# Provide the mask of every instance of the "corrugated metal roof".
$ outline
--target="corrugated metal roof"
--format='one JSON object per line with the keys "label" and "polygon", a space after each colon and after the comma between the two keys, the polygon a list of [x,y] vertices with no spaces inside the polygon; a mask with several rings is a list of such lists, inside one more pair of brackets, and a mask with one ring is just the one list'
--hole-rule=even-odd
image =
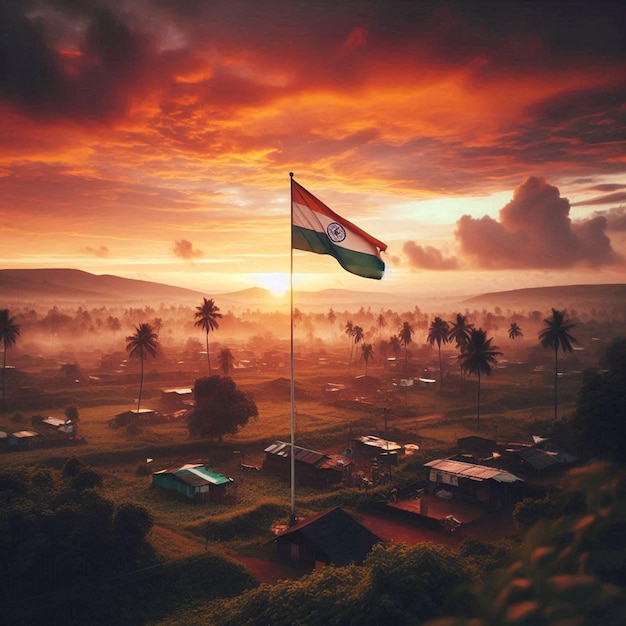
{"label": "corrugated metal roof", "polygon": [[232,478],[220,474],[207,469],[204,465],[192,464],[187,464],[178,468],[161,470],[154,474],[170,474],[190,485],[195,486],[201,486],[205,484],[219,485],[234,482]]}
{"label": "corrugated metal roof", "polygon": [[358,437],[358,441],[363,444],[371,447],[380,449],[386,451],[398,451],[403,449],[402,445],[395,442],[386,440],[379,437],[370,435]]}
{"label": "corrugated metal roof", "polygon": [[[323,459],[327,458],[325,454],[303,448],[298,446],[294,446],[294,455],[295,461],[311,465],[315,465]],[[292,444],[280,441],[276,441],[265,449],[266,454],[267,453],[286,458],[290,458],[291,452],[291,445]]]}
{"label": "corrugated metal roof", "polygon": [[439,471],[474,480],[480,481],[492,479],[498,482],[503,482],[512,483],[522,479],[504,470],[480,465],[467,463],[450,459],[437,459],[424,464],[426,467],[430,467]]}

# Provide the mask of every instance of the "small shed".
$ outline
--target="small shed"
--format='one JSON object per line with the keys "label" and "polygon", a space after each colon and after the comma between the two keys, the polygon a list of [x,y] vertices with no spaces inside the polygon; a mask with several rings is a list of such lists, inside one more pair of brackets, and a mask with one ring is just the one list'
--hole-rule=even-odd
{"label": "small shed", "polygon": [[191,463],[154,472],[152,476],[152,484],[156,487],[176,492],[194,503],[198,503],[211,501],[220,503],[224,501],[230,488],[234,483],[233,479],[213,471],[202,464],[195,464]]}
{"label": "small shed", "polygon": [[37,442],[41,440],[42,436],[38,433],[34,431],[28,431],[24,430],[22,431],[17,431],[9,434],[8,441],[9,448],[20,451],[21,450],[29,450],[36,446]]}
{"label": "small shed", "polygon": [[[323,486],[340,482],[345,479],[349,479],[351,463],[349,459],[341,455],[329,455],[294,445],[294,461],[296,478],[298,483],[303,486]],[[277,440],[265,449],[265,458],[263,466],[268,471],[289,479],[291,472],[291,444]]]}
{"label": "small shed", "polygon": [[69,419],[64,419],[52,417],[46,417],[41,422],[42,427],[46,428],[50,432],[64,436],[70,436],[75,435],[76,429],[76,425]]}
{"label": "small shed", "polygon": [[404,450],[403,446],[395,442],[371,435],[366,435],[354,439],[354,451],[357,456],[370,458],[382,459],[390,462],[393,464],[397,462],[398,455],[403,454]]}
{"label": "small shed", "polygon": [[116,415],[109,423],[113,428],[123,427],[133,423],[152,423],[159,420],[159,414],[156,410],[150,409],[143,409],[137,410],[131,410],[125,411]]}
{"label": "small shed", "polygon": [[174,411],[186,408],[191,408],[194,404],[194,396],[193,389],[188,387],[182,388],[171,388],[161,390],[161,406],[168,411]]}
{"label": "small shed", "polygon": [[352,563],[361,565],[375,544],[382,542],[380,538],[339,507],[330,510],[300,522],[276,536],[275,540],[279,556],[295,565],[312,568],[322,565],[344,566]]}
{"label": "small shed", "polygon": [[449,459],[437,459],[424,464],[430,469],[428,488],[429,492],[442,495],[449,493],[449,497],[468,501],[480,502],[492,510],[496,510],[512,503],[516,500],[524,481],[506,470]]}

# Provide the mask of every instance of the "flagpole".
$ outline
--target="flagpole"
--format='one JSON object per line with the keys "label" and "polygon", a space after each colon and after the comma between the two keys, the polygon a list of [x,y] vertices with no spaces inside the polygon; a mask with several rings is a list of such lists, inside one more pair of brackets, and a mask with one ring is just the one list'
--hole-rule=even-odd
{"label": "flagpole", "polygon": [[293,291],[293,176],[293,172],[289,172],[290,180],[290,289],[290,428],[291,432],[290,449],[291,500],[290,527],[296,523],[295,498],[295,402],[294,361],[294,308],[293,304],[294,300]]}

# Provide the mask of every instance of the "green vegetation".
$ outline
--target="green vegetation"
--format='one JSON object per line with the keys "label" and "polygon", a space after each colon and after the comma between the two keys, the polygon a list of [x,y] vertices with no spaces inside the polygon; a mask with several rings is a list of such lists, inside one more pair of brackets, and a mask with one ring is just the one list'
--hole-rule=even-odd
{"label": "green vegetation", "polygon": [[[227,362],[232,379],[211,377],[239,393],[248,417],[242,421],[235,411],[214,412],[212,426],[193,429],[185,418],[113,429],[108,423],[136,401],[138,364],[123,361],[123,334],[116,338],[122,353],[110,358],[116,370],[48,361],[7,377],[7,406],[20,415],[20,422],[4,422],[5,429],[31,428],[34,419],[53,413],[80,419],[78,440],[61,446],[0,454],[0,532],[3,549],[2,576],[17,575],[3,590],[0,622],[35,623],[45,615],[57,615],[67,623],[125,623],[170,626],[188,624],[422,624],[431,620],[468,626],[470,617],[482,624],[558,624],[557,617],[572,624],[619,623],[623,604],[624,546],[623,471],[621,465],[590,465],[573,472],[566,491],[519,503],[513,514],[520,534],[501,542],[465,541],[455,550],[428,545],[378,547],[363,567],[328,568],[293,581],[261,586],[241,564],[252,558],[276,565],[272,529],[289,521],[289,482],[263,472],[242,472],[239,464],[260,465],[268,442],[289,439],[289,377],[283,361],[285,345],[259,326],[258,335],[241,344],[227,336],[230,347],[212,346]],[[522,441],[535,434],[556,436],[585,461],[605,460],[623,465],[626,416],[624,398],[626,339],[595,343],[601,323],[577,317],[577,334],[584,349],[565,354],[559,379],[560,421],[552,418],[554,392],[551,361],[537,345],[530,347],[504,316],[485,312],[456,316],[433,350],[429,346],[430,319],[416,309],[401,315],[360,310],[346,326],[346,336],[324,342],[314,336],[315,324],[342,324],[347,314],[319,315],[300,313],[298,325],[308,336],[296,344],[297,445],[328,452],[343,452],[358,435],[371,434],[420,445],[417,454],[401,459],[393,469],[393,485],[402,490],[425,478],[424,462],[456,452],[456,439],[470,435]],[[237,483],[232,501],[195,506],[151,486],[151,472],[198,458]],[[184,357],[161,327],[164,343],[146,371],[140,394],[147,406],[158,407],[162,388],[203,384],[206,362],[193,341]],[[377,511],[389,496],[389,484],[368,488],[297,488],[297,514],[307,517],[339,505],[358,516]],[[463,380],[458,368],[475,328],[484,329],[492,375],[479,400],[479,424],[475,418],[480,379]],[[350,368],[359,342],[373,389],[355,391],[336,401],[321,392],[329,381],[351,386]],[[486,337],[507,331],[528,362],[506,361]],[[442,386],[399,388],[398,379],[437,371]],[[156,316],[157,311],[135,310],[119,315],[125,324]],[[516,317],[525,328],[535,331],[543,316]],[[220,331],[233,334],[233,315],[223,316]],[[33,329],[33,320],[23,313],[17,316],[23,330]],[[213,392],[206,394],[206,406],[226,404]],[[57,313],[46,317],[65,324],[79,319]],[[388,342],[379,337],[386,325],[395,333]],[[20,385],[43,388],[45,393],[22,392]],[[174,312],[162,310],[165,328]],[[401,361],[388,363],[383,355],[393,355]],[[189,314],[188,331],[193,332],[193,314]],[[246,360],[254,367],[232,367]],[[109,333],[122,329],[111,321]],[[48,565],[35,571],[44,556]],[[590,606],[579,606],[588,595]]]}

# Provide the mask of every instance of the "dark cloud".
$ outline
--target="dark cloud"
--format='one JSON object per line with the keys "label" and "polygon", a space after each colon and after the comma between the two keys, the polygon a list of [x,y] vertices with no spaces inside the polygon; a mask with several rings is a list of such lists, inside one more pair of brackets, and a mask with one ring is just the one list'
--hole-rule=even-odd
{"label": "dark cloud", "polygon": [[477,220],[465,214],[457,223],[456,236],[462,255],[469,258],[479,267],[494,269],[527,268],[566,268],[581,264],[600,266],[619,262],[622,258],[612,249],[610,239],[606,236],[607,220],[602,216],[596,216],[573,224],[569,217],[570,204],[566,198],[561,198],[557,188],[548,184],[543,178],[529,177],[515,192],[512,200],[500,210],[498,221],[486,216]]}
{"label": "dark cloud", "polygon": [[586,200],[580,201],[572,204],[572,206],[588,206],[592,205],[613,204],[624,202],[626,201],[626,191],[616,191],[616,192]]}
{"label": "dark cloud", "polygon": [[151,60],[149,40],[123,15],[116,15],[107,3],[85,2],[38,3],[38,17],[33,17],[28,3],[6,2],[0,4],[0,99],[11,103],[30,116],[51,118],[62,117],[108,119],[123,114],[128,106],[132,95],[140,87]]}
{"label": "dark cloud", "polygon": [[189,241],[184,239],[175,241],[173,251],[176,256],[183,259],[187,260],[191,260],[203,256],[203,251],[193,248],[193,244]]}
{"label": "dark cloud", "polygon": [[83,249],[83,253],[88,255],[97,257],[104,258],[109,256],[109,250],[106,246],[102,245],[97,248],[92,248],[94,247],[88,246]]}
{"label": "dark cloud", "polygon": [[615,192],[626,188],[626,184],[607,183],[605,184],[597,184],[590,188],[593,191],[597,191],[605,193]]}
{"label": "dark cloud", "polygon": [[412,241],[406,241],[403,246],[403,252],[409,263],[413,269],[444,270],[452,270],[459,269],[460,265],[459,261],[453,257],[444,257],[440,251],[431,246],[421,246]]}
{"label": "dark cloud", "polygon": [[619,231],[626,231],[626,207],[620,207],[618,208],[614,208],[607,211],[597,211],[594,213],[594,217],[599,217],[606,220],[606,226],[608,231],[618,232]]}

